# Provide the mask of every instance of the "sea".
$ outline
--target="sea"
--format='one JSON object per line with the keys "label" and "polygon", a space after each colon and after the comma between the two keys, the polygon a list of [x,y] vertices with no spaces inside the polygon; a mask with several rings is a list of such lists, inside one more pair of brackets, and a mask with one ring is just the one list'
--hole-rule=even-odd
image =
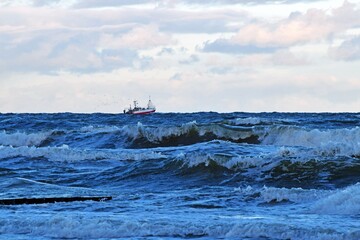
{"label": "sea", "polygon": [[[196,113],[158,113],[140,116],[135,115],[98,113],[90,114],[61,113],[45,114],[0,114],[0,201],[15,199],[30,199],[67,198],[75,201],[57,201],[45,203],[0,204],[0,239],[257,239],[360,239],[360,113],[231,113],[200,112]],[[100,201],[89,200],[77,202],[78,197],[99,197]]]}

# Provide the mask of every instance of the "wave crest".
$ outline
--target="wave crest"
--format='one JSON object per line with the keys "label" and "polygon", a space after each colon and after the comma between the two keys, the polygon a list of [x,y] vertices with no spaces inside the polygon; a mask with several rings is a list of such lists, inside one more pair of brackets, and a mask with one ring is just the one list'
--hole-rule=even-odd
{"label": "wave crest", "polygon": [[330,156],[341,155],[360,156],[360,128],[358,127],[347,129],[334,129],[322,130],[316,129],[308,130],[304,128],[291,126],[274,126],[261,133],[259,133],[261,144],[267,145],[288,146],[300,146],[315,149],[315,153],[319,155],[325,155]]}
{"label": "wave crest", "polygon": [[325,214],[342,214],[349,215],[360,214],[360,183],[356,184],[343,189],[334,191],[332,194],[326,197],[319,200],[311,207],[311,211],[316,213]]}
{"label": "wave crest", "polygon": [[38,146],[40,145],[47,139],[51,136],[52,132],[48,132],[32,133],[29,134],[21,132],[7,133],[6,131],[2,131],[1,133],[0,131],[0,145],[9,146],[19,147],[22,146]]}
{"label": "wave crest", "polygon": [[257,137],[253,132],[252,128],[239,127],[222,124],[198,124],[195,122],[191,122],[178,126],[166,126],[162,127],[146,126],[140,123],[135,126],[125,126],[122,130],[131,140],[131,147],[145,147],[168,146],[178,146],[187,145],[214,140],[216,139],[221,140],[225,140],[233,142],[254,143],[258,143]]}

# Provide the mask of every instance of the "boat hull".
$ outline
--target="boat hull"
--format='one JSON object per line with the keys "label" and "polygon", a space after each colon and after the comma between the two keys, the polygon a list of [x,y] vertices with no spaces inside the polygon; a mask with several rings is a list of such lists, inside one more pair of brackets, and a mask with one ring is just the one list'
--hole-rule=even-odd
{"label": "boat hull", "polygon": [[155,112],[155,109],[149,109],[147,110],[140,110],[134,111],[130,114],[140,115],[143,115],[153,113]]}

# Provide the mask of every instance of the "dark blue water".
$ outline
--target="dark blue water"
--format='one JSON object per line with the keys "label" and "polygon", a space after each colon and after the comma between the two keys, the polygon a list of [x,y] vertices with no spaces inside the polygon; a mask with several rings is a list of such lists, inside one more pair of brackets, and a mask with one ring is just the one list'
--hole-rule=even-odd
{"label": "dark blue water", "polygon": [[100,202],[93,201],[14,205],[0,205],[0,238],[5,239],[105,239],[128,238],[145,239],[210,238],[259,239],[360,239],[360,114],[350,113],[335,114],[331,113],[314,114],[304,113],[232,113],[224,114],[203,112],[190,114],[160,113],[143,116],[116,114],[0,114],[0,199],[97,196],[112,196],[113,200]]}

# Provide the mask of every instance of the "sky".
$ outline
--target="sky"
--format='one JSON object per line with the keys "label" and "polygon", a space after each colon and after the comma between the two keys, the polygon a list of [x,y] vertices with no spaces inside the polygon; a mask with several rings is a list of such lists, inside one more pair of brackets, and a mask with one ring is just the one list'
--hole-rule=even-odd
{"label": "sky", "polygon": [[150,95],[159,112],[192,112],[205,111],[230,112],[360,112],[360,1],[350,0],[206,0],[161,0],[157,1],[135,0],[0,0],[0,112],[68,112],[89,113],[96,112],[119,113],[136,99],[140,105],[146,105]]}

